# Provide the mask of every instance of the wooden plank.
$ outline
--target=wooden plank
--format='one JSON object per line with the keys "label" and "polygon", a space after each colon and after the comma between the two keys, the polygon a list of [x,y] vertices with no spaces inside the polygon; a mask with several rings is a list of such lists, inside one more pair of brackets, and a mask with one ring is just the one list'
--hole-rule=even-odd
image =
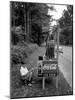
{"label": "wooden plank", "polygon": [[57,74],[56,81],[56,88],[58,91],[58,76]]}
{"label": "wooden plank", "polygon": [[[57,40],[57,73],[58,71],[58,64],[59,52],[58,53],[59,47],[59,30],[58,28]],[[56,81],[56,88],[58,91],[58,76],[57,74]]]}
{"label": "wooden plank", "polygon": [[42,61],[43,65],[46,64],[57,64],[57,60],[44,60]]}
{"label": "wooden plank", "polygon": [[45,88],[45,77],[43,77],[42,82],[42,86],[44,90]]}
{"label": "wooden plank", "polygon": [[56,74],[57,72],[57,70],[43,70],[43,73],[41,74],[48,74],[46,73],[51,74]]}

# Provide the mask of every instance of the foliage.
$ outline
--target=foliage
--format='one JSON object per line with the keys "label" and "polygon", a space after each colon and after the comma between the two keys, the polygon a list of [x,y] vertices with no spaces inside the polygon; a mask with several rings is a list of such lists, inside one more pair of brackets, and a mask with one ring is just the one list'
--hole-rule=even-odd
{"label": "foliage", "polygon": [[29,57],[28,56],[28,52],[27,54],[26,48],[19,46],[12,46],[11,49],[11,60],[12,62],[10,63],[14,64],[12,63],[16,64],[21,63],[25,63],[25,58]]}
{"label": "foliage", "polygon": [[[34,38],[30,38],[33,37],[33,33],[36,40],[37,41],[37,37],[36,36],[39,35],[39,38],[40,38],[39,42],[41,40],[41,37],[40,36],[42,36],[42,27],[46,26],[46,27],[49,27],[49,22],[51,17],[52,17],[46,14],[48,13],[48,9],[50,9],[53,10],[53,8],[51,7],[50,8],[47,6],[47,4],[42,4],[42,3],[24,3],[24,2],[12,2],[10,4],[11,5],[11,28],[12,26],[19,26],[22,25],[22,29],[24,29],[27,35],[27,37],[29,37],[29,40],[31,40],[32,39],[33,41],[35,41],[35,40],[33,40]],[[35,30],[35,27],[37,28],[37,30]],[[39,30],[41,30],[41,32],[39,33]],[[37,31],[38,31],[39,34],[37,34]],[[38,44],[38,42],[34,42]],[[34,25],[35,27],[33,28]],[[36,33],[34,34],[34,32]],[[36,25],[36,26],[35,25]],[[41,42],[40,43],[41,43]]]}
{"label": "foliage", "polygon": [[26,40],[26,36],[22,30],[22,28],[18,30],[19,27],[20,28],[19,26],[18,28],[16,27],[15,26],[11,28],[11,36],[10,34],[11,38],[11,44],[16,45],[17,45],[18,42],[21,42]]}
{"label": "foliage", "polygon": [[14,64],[22,64],[26,63],[26,60],[31,53],[35,51],[34,50],[38,47],[37,46],[36,44],[29,44],[23,41],[21,42],[20,42],[16,45],[14,46],[13,44],[11,47],[11,62],[12,66]]}
{"label": "foliage", "polygon": [[73,40],[72,42],[73,37],[72,39],[73,35],[73,6],[72,5],[68,5],[67,8],[67,10],[64,10],[63,14],[59,21],[60,28],[62,29],[60,36],[60,41],[62,41],[62,43],[68,45],[72,45]]}
{"label": "foliage", "polygon": [[59,23],[61,28],[67,26],[72,26],[73,20],[73,6],[72,5],[68,5],[67,8],[68,9],[63,11],[63,16],[60,18]]}

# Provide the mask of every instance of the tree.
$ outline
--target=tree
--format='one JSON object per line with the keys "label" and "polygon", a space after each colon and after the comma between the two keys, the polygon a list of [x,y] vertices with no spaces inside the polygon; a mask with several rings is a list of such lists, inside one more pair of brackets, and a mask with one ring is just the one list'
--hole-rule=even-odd
{"label": "tree", "polygon": [[73,6],[72,5],[68,5],[67,8],[67,10],[64,10],[62,17],[59,19],[59,23],[60,27],[62,30],[60,36],[60,41],[63,41],[61,42],[67,45],[71,44],[72,46],[72,41],[73,37],[72,39],[73,35]]}
{"label": "tree", "polygon": [[59,23],[61,28],[67,26],[72,26],[73,20],[73,6],[72,5],[68,5],[67,8],[67,10],[64,10],[63,13],[62,17],[59,19]]}
{"label": "tree", "polygon": [[[45,27],[49,27],[49,23],[51,16],[47,15],[48,11],[48,9],[51,9],[46,5],[48,4],[36,3],[31,3],[17,2],[11,2],[11,18],[12,20],[11,21],[12,25],[10,26],[17,26],[22,25],[23,28],[24,26],[24,30],[27,37],[27,41],[29,41],[31,37],[33,37],[32,35],[34,34],[34,38],[35,36],[36,37],[37,32],[35,28],[36,26],[37,30],[41,30],[39,31],[38,32],[38,38],[41,38],[42,32],[42,27],[47,26]],[[35,31],[35,35],[33,32]],[[52,10],[54,9],[52,8],[51,8]],[[34,25],[34,29],[33,27]]]}
{"label": "tree", "polygon": [[[32,37],[36,37],[37,36],[37,38],[35,38],[37,41],[35,41],[39,44],[42,42],[42,36],[43,36],[43,33],[42,33],[42,27],[49,27],[49,22],[51,17],[52,17],[46,14],[48,13],[48,6],[46,4],[40,4],[40,3],[37,4],[38,3],[34,4],[34,9],[31,10],[31,17],[32,17],[31,22],[32,22],[32,30],[31,30],[32,32],[31,32]],[[35,28],[35,27],[37,27]],[[34,31],[36,31],[34,32]],[[36,28],[37,28],[37,29]],[[36,29],[36,30],[35,29]],[[37,31],[36,30],[37,30]],[[38,39],[37,39],[38,38]]]}

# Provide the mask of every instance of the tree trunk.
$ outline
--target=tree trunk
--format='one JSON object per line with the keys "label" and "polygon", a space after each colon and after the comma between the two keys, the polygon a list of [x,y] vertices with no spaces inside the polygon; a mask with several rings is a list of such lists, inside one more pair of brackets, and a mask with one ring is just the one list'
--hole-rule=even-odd
{"label": "tree trunk", "polygon": [[26,5],[24,5],[24,21],[25,25],[24,29],[25,31],[25,36],[27,32],[26,25]]}
{"label": "tree trunk", "polygon": [[27,40],[29,43],[29,37],[30,33],[29,35],[30,25],[30,12],[28,8],[30,7],[28,7],[29,5],[27,2]]}
{"label": "tree trunk", "polygon": [[25,10],[24,14],[25,26],[26,39],[27,42],[29,42],[30,30],[30,15],[29,4],[27,3],[25,3]]}
{"label": "tree trunk", "polygon": [[[13,16],[14,14],[13,22],[13,26],[15,26],[15,10],[14,12],[15,7],[13,7]],[[13,6],[15,6],[15,3],[13,3]]]}
{"label": "tree trunk", "polygon": [[29,21],[29,38],[31,34],[31,11],[29,11],[29,18],[30,16]]}

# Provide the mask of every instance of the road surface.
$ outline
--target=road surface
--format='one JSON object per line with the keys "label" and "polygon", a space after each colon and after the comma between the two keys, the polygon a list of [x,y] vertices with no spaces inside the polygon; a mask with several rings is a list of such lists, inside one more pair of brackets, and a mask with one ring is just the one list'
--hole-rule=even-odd
{"label": "road surface", "polygon": [[72,89],[72,47],[64,46],[63,47],[63,54],[60,54],[59,57],[59,67],[64,76]]}

